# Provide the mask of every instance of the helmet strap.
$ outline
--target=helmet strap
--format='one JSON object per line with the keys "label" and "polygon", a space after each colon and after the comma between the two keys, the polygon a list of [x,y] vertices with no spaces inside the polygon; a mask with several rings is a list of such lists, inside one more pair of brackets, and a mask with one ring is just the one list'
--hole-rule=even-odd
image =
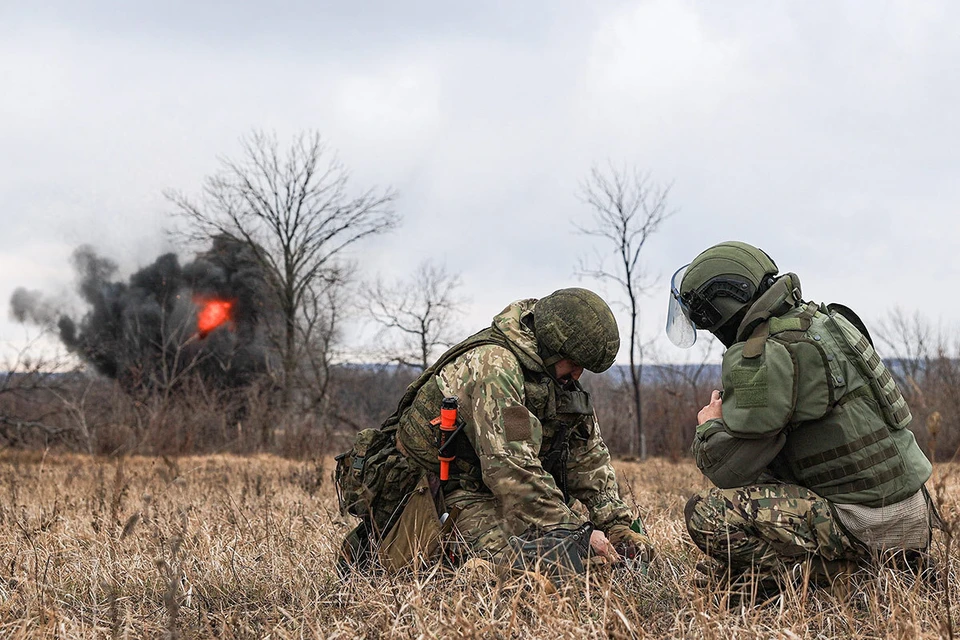
{"label": "helmet strap", "polygon": [[543,364],[544,370],[550,378],[559,383],[558,378],[557,380],[555,365],[560,361],[564,359],[563,355],[557,353],[553,353],[547,350],[543,345],[538,343],[538,352]]}

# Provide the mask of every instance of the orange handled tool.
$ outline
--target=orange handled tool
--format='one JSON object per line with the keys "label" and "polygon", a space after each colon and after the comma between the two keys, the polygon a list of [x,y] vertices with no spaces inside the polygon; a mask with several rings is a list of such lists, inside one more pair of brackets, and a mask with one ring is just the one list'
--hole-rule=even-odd
{"label": "orange handled tool", "polygon": [[457,431],[458,398],[454,396],[444,398],[441,405],[439,430],[437,440],[439,467],[440,471],[439,476],[441,481],[449,480],[450,463],[455,460],[455,455],[451,455],[445,450],[453,441],[453,437]]}

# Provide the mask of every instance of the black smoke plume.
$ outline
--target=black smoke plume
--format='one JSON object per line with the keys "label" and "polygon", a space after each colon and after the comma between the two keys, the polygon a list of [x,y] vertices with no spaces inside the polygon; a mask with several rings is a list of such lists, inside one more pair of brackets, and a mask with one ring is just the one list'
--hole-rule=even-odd
{"label": "black smoke plume", "polygon": [[[78,277],[78,291],[90,309],[79,319],[62,314],[57,322],[60,339],[67,348],[104,375],[117,379],[127,390],[173,388],[197,376],[225,388],[243,387],[268,372],[280,370],[278,353],[271,345],[266,329],[278,314],[264,273],[249,247],[224,237],[216,237],[211,248],[183,266],[174,253],[165,254],[124,281],[116,277],[117,265],[85,244],[74,251],[72,261]],[[198,305],[210,297],[233,301],[231,322],[201,337],[197,329]],[[51,315],[50,305],[34,292],[18,289],[11,298],[11,314],[18,319],[36,322]]]}
{"label": "black smoke plume", "polygon": [[46,299],[40,291],[17,287],[10,298],[10,317],[18,322],[35,324],[44,327],[56,326],[58,315],[55,304],[51,301]]}

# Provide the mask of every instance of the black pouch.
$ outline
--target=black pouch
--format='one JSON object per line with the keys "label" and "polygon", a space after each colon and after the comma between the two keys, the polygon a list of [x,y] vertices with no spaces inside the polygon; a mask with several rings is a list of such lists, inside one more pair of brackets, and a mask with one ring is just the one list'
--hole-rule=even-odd
{"label": "black pouch", "polygon": [[347,534],[342,542],[336,558],[336,570],[341,579],[345,579],[352,571],[363,572],[369,569],[372,556],[372,549],[365,522],[361,522]]}
{"label": "black pouch", "polygon": [[593,530],[592,524],[588,522],[576,528],[558,527],[546,531],[533,529],[520,536],[513,536],[508,541],[513,553],[513,568],[547,575],[555,579],[560,579],[585,572],[584,561],[589,552],[591,534]]}

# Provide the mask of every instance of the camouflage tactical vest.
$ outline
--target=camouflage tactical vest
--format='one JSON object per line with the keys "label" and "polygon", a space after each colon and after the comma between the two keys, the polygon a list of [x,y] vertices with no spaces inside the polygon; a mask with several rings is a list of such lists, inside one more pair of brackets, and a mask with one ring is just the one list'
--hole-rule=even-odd
{"label": "camouflage tactical vest", "polygon": [[[753,330],[751,338],[740,345],[739,362],[731,369],[729,378],[735,382],[738,403],[745,407],[767,392],[767,380],[793,370],[793,398],[769,399],[771,405],[781,400],[791,412],[786,443],[770,467],[777,475],[802,485],[833,502],[875,507],[896,503],[917,493],[933,469],[917,444],[913,433],[906,428],[912,417],[896,383],[868,340],[846,317],[827,307],[810,303],[764,321]],[[736,428],[749,433],[751,425],[746,421]],[[762,430],[763,419],[752,421]]]}
{"label": "camouflage tactical vest", "polygon": [[[554,477],[559,487],[567,498],[565,474],[566,458],[571,438],[582,436],[593,410],[588,395],[577,382],[565,389],[560,387],[527,356],[513,345],[507,337],[495,327],[490,327],[470,337],[447,351],[407,389],[396,412],[384,423],[384,428],[397,428],[398,446],[410,460],[426,471],[438,474],[439,466],[437,455],[437,428],[432,422],[439,414],[443,394],[435,378],[442,368],[469,350],[485,345],[498,345],[509,350],[516,356],[524,375],[524,406],[542,423],[543,435],[540,457],[543,468]],[[455,442],[456,459],[451,469],[451,481],[470,491],[484,491],[479,459],[465,434],[461,434]]]}

